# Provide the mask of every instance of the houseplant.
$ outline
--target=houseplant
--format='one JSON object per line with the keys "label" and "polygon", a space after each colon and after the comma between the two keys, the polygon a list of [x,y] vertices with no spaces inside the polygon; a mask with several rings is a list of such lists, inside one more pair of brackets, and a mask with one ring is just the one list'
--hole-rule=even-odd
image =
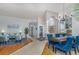
{"label": "houseplant", "polygon": [[24,32],[25,30],[25,38],[27,38],[28,30],[28,28],[25,28]]}

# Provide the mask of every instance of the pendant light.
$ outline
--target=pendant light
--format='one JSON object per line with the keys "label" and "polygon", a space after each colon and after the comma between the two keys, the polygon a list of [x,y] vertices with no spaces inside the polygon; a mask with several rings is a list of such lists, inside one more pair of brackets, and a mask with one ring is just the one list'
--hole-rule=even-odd
{"label": "pendant light", "polygon": [[65,16],[65,13],[64,2],[62,8],[63,12],[63,16],[62,21],[65,21],[64,14]]}

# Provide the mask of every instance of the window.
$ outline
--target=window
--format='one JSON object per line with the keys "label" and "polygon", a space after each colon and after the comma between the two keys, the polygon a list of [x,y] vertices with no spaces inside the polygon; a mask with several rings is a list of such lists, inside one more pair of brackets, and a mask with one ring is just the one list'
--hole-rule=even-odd
{"label": "window", "polygon": [[49,18],[47,22],[48,22],[48,26],[54,26],[54,19],[53,18]]}
{"label": "window", "polygon": [[64,31],[65,29],[65,22],[64,21],[60,21],[60,27],[61,31]]}

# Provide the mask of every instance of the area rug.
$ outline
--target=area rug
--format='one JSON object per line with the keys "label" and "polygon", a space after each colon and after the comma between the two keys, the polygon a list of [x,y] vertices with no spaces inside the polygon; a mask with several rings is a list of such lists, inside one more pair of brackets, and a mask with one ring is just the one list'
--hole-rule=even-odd
{"label": "area rug", "polygon": [[10,54],[23,47],[26,45],[27,45],[33,41],[30,39],[27,40],[24,40],[24,42],[13,45],[10,45],[0,46],[0,55],[9,55]]}

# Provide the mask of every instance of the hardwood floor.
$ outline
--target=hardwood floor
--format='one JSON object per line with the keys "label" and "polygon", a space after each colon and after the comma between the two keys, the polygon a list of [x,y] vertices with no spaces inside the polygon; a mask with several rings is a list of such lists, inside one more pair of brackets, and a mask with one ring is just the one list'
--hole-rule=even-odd
{"label": "hardwood floor", "polygon": [[42,53],[42,55],[55,55],[55,53],[49,49],[48,48],[48,44],[46,43],[45,47]]}
{"label": "hardwood floor", "polygon": [[15,51],[19,49],[32,42],[32,40],[30,38],[29,40],[25,40],[24,43],[20,44],[21,43],[14,45],[12,45],[0,46],[0,55],[8,55]]}
{"label": "hardwood floor", "polygon": [[[4,46],[0,46],[0,55],[8,55],[15,51],[19,49],[32,42],[32,40],[30,38],[28,41],[27,39],[24,43],[20,44],[12,45]],[[54,55],[56,54],[52,51],[48,49],[48,45],[47,42],[42,53],[42,55]]]}

